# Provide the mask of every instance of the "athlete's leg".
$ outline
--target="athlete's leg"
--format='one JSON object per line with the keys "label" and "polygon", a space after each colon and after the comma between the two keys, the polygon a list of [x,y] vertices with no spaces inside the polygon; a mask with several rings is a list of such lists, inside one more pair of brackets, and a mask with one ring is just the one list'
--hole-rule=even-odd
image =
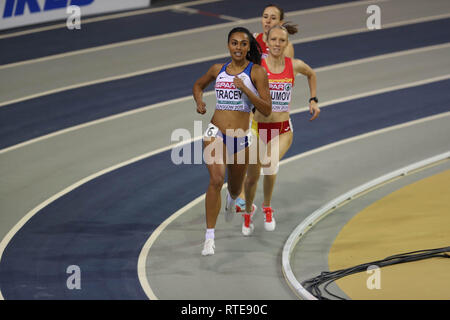
{"label": "athlete's leg", "polygon": [[[279,161],[281,160],[289,149],[292,143],[293,139],[293,135],[292,130],[288,132],[280,135],[275,139],[271,140],[269,144],[270,150],[278,147],[279,153]],[[277,174],[273,174],[271,175],[265,175],[263,184],[264,194],[263,206],[270,207],[271,201],[272,196]]]}
{"label": "athlete's leg", "polygon": [[[280,160],[285,154],[289,148],[292,142],[292,132],[288,132],[278,136],[274,139],[270,141],[269,146],[272,153],[270,170],[264,177],[263,190],[264,188],[264,198],[263,203],[262,210],[264,214],[264,226],[266,231],[274,231],[276,226],[276,222],[274,216],[274,211],[271,206],[271,200],[277,175]],[[278,157],[274,160],[273,158],[278,155]]]}
{"label": "athlete's leg", "polygon": [[[221,190],[224,183],[226,166],[223,160],[223,152],[226,152],[220,139],[213,139],[210,141],[204,141],[205,152],[209,146],[211,152],[205,153],[205,159],[209,173],[210,178],[205,200],[206,218],[206,224],[208,229],[215,228],[217,217],[220,211],[221,205]],[[215,145],[211,144],[215,142]],[[215,146],[216,148],[211,148]]]}
{"label": "athlete's leg", "polygon": [[217,217],[220,211],[221,205],[221,190],[224,182],[225,176],[225,164],[213,164],[211,165],[207,165],[210,176],[208,188],[206,194],[205,200],[206,218],[206,222],[207,228],[215,228]]}
{"label": "athlete's leg", "polygon": [[244,219],[242,227],[242,232],[245,236],[249,236],[253,233],[254,227],[252,217],[256,209],[256,207],[253,203],[255,196],[261,168],[258,157],[258,152],[259,138],[254,146],[252,146],[251,152],[255,153],[254,158],[247,168],[247,172],[245,180],[245,211],[242,215]]}
{"label": "athlete's leg", "polygon": [[234,154],[234,162],[231,164],[227,164],[228,172],[228,189],[230,196],[234,199],[236,199],[242,191],[243,183],[246,173],[248,165],[248,157],[249,149],[248,147]]}
{"label": "athlete's leg", "polygon": [[243,181],[241,189],[241,192],[238,197],[242,199],[245,199],[245,184],[246,176],[245,174]]}
{"label": "athlete's leg", "polygon": [[241,192],[236,200],[236,210],[237,212],[241,212],[245,210],[245,186],[246,176],[245,174],[243,181],[241,189]]}
{"label": "athlete's leg", "polygon": [[228,154],[227,163],[228,173],[228,187],[225,206],[224,217],[226,222],[231,222],[234,217],[237,210],[236,205],[237,199],[242,190],[242,186],[244,178],[248,164],[248,152],[246,148],[235,154]]}
{"label": "athlete's leg", "polygon": [[[236,208],[240,207],[239,208],[240,211],[244,211],[246,206],[246,203],[245,188],[247,176],[245,174],[244,179],[242,185],[242,189],[240,195],[238,196],[238,200],[236,203]],[[256,144],[256,139],[258,139],[258,135],[257,122],[254,122],[253,119],[254,114],[251,111],[249,119],[250,124],[249,127],[252,132],[252,136]],[[250,147],[250,152],[252,152],[251,149]]]}
{"label": "athlete's leg", "polygon": [[248,166],[246,178],[245,183],[245,195],[246,209],[247,213],[252,211],[252,207],[255,196],[260,175],[261,167],[262,166],[258,163],[256,164],[251,164]]}

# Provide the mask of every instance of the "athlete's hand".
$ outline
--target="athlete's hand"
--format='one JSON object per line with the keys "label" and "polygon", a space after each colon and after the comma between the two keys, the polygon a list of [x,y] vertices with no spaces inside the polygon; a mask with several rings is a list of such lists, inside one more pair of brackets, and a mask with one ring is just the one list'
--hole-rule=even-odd
{"label": "athlete's hand", "polygon": [[310,112],[311,115],[312,113],[312,118],[311,116],[310,121],[312,121],[316,119],[319,115],[320,114],[320,110],[316,102],[315,101],[311,101],[309,106]]}
{"label": "athlete's hand", "polygon": [[235,76],[233,80],[233,82],[236,88],[242,91],[245,87],[245,85],[242,79],[237,76]]}
{"label": "athlete's hand", "polygon": [[202,101],[201,100],[198,104],[197,102],[197,112],[201,114],[205,114],[206,112],[206,103]]}

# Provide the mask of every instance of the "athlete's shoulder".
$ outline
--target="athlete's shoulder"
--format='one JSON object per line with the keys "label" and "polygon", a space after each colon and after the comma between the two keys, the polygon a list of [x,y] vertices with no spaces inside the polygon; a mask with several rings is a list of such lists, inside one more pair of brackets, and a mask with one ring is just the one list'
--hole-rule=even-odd
{"label": "athlete's shoulder", "polygon": [[263,70],[261,71],[265,70],[262,65],[254,63],[252,69],[255,70]]}
{"label": "athlete's shoulder", "polygon": [[217,77],[220,72],[222,68],[225,64],[223,63],[215,63],[217,64],[213,64],[208,71],[209,74],[215,77]]}
{"label": "athlete's shoulder", "polygon": [[296,59],[286,56],[285,57],[285,64],[286,64],[288,68],[293,69],[294,69],[294,60],[296,60]]}
{"label": "athlete's shoulder", "polygon": [[303,68],[306,64],[303,60],[295,58],[290,58],[292,62],[292,64],[295,70],[296,69]]}
{"label": "athlete's shoulder", "polygon": [[216,63],[212,65],[211,68],[211,69],[220,71],[222,68],[223,67],[227,64],[225,63]]}
{"label": "athlete's shoulder", "polygon": [[257,64],[254,64],[252,68],[252,76],[263,77],[267,77],[267,73],[266,69],[262,66]]}
{"label": "athlete's shoulder", "polygon": [[301,73],[305,75],[309,75],[314,73],[313,69],[305,62],[299,59],[293,59],[293,66],[294,74]]}

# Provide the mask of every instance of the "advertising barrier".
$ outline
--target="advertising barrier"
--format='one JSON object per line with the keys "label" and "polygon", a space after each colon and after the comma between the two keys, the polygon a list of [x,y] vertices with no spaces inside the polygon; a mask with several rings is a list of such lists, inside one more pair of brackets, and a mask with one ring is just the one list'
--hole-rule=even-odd
{"label": "advertising barrier", "polygon": [[76,6],[80,8],[82,16],[86,16],[104,13],[141,8],[150,6],[150,0],[59,0],[0,0],[0,8],[1,12],[0,23],[0,30],[52,21],[63,20],[67,19],[69,15],[68,12],[68,6]]}

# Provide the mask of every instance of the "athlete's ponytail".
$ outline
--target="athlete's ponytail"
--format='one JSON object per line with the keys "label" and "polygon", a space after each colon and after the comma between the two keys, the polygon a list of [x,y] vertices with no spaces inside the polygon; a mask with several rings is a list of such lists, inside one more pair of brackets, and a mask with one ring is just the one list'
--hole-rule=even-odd
{"label": "athlete's ponytail", "polygon": [[275,25],[269,29],[267,33],[267,37],[269,37],[270,33],[273,29],[280,29],[288,33],[288,35],[297,33],[298,31],[297,25],[289,24],[291,23],[287,22],[282,25]]}
{"label": "athlete's ponytail", "polygon": [[250,32],[249,30],[243,27],[236,27],[231,30],[228,35],[228,43],[230,40],[231,36],[235,33],[239,32],[247,34],[249,41],[250,49],[246,56],[247,60],[259,65],[261,64],[261,57],[262,51],[259,44],[258,43],[254,37]]}
{"label": "athlete's ponytail", "polygon": [[294,34],[298,32],[298,25],[293,24],[289,21],[282,24],[282,25],[290,35]]}

